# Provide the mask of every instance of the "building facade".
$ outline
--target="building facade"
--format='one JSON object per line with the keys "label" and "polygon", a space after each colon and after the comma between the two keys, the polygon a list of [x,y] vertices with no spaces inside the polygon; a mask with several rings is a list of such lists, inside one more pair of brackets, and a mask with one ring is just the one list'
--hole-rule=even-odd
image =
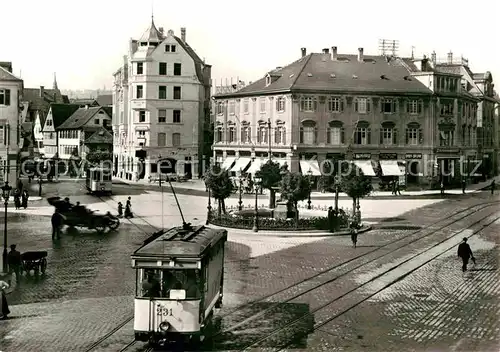
{"label": "building facade", "polygon": [[186,42],[186,30],[182,27],[180,39],[171,29],[165,34],[162,28],[157,29],[153,21],[149,29],[137,40],[131,40],[129,54],[124,59],[122,67],[114,73],[115,83],[113,97],[114,171],[116,176],[133,180],[146,178],[159,172],[158,162],[162,162],[161,172],[185,174],[196,177],[202,173],[204,147],[204,131],[210,118],[210,100],[211,66],[205,64]]}
{"label": "building facade", "polygon": [[51,104],[42,129],[42,133],[43,157],[47,159],[53,158],[57,158],[59,142],[57,130],[59,126],[65,122],[73,113],[79,109],[79,105],[67,104]]}
{"label": "building facade", "polygon": [[[236,172],[242,170],[253,175],[271,155],[274,160],[287,165],[291,171],[299,171],[318,176],[332,171],[332,164],[344,159],[353,160],[367,175],[400,176],[400,181],[419,184],[435,183],[442,176],[445,183],[457,182],[465,144],[467,150],[477,148],[475,122],[478,98],[460,88],[461,75],[437,71],[426,59],[420,61],[389,56],[367,56],[361,47],[356,55],[338,54],[336,46],[319,53],[307,54],[305,48],[301,49],[302,57],[285,67],[279,67],[269,72],[261,79],[234,93],[215,95],[216,109],[214,156],[224,167]],[[466,138],[470,127],[470,139],[462,138],[462,121],[467,121]]]}
{"label": "building facade", "polygon": [[19,156],[21,144],[20,138],[21,104],[20,99],[22,95],[23,87],[23,81],[12,74],[12,63],[3,61],[0,65],[0,165],[1,169],[0,174],[0,182],[10,181],[11,185],[15,185],[20,168],[20,161]]}

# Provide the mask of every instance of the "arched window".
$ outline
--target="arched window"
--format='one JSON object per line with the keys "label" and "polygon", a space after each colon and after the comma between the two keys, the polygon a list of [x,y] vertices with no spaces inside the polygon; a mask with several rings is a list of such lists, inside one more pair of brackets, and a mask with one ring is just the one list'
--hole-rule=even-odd
{"label": "arched window", "polygon": [[274,140],[275,138],[275,144],[286,144],[286,130],[285,123],[281,121],[277,121],[277,125],[275,128],[275,135]]}
{"label": "arched window", "polygon": [[359,121],[356,128],[354,135],[354,144],[361,145],[367,145],[371,144],[371,129],[369,123],[366,121]]}
{"label": "arched window", "polygon": [[243,121],[241,124],[241,143],[251,143],[251,130],[250,123],[246,121]]}
{"label": "arched window", "polygon": [[380,144],[383,145],[397,145],[398,143],[398,132],[395,126],[394,122],[387,121],[382,123],[380,131]]}
{"label": "arched window", "polygon": [[236,127],[234,122],[228,122],[227,139],[228,143],[232,143],[236,142]]}
{"label": "arched window", "polygon": [[215,136],[214,134],[215,143],[219,143],[223,142],[223,131],[224,127],[222,123],[218,122],[215,128]]}
{"label": "arched window", "polygon": [[418,145],[423,143],[423,132],[418,123],[414,122],[408,124],[405,132],[406,138],[405,144],[410,145]]}
{"label": "arched window", "polygon": [[300,129],[300,143],[305,144],[312,145],[317,143],[317,127],[316,122],[315,122],[311,120],[307,120],[302,122]]}
{"label": "arched window", "polygon": [[327,134],[326,136],[327,144],[336,145],[340,145],[345,143],[345,133],[344,129],[343,124],[341,121],[335,120],[329,122],[326,132]]}
{"label": "arched window", "polygon": [[259,120],[258,122],[257,133],[257,143],[268,143],[268,138],[269,132],[268,123],[262,120]]}

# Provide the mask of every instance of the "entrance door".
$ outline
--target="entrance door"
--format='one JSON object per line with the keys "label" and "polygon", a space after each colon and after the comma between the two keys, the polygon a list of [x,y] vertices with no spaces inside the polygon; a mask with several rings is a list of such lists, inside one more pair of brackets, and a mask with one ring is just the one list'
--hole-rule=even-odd
{"label": "entrance door", "polygon": [[192,168],[191,157],[185,157],[184,172],[187,178],[190,179],[192,178]]}
{"label": "entrance door", "polygon": [[144,179],[145,175],[145,160],[141,158],[140,160],[139,158],[139,163],[138,168],[139,166],[138,178],[140,179]]}

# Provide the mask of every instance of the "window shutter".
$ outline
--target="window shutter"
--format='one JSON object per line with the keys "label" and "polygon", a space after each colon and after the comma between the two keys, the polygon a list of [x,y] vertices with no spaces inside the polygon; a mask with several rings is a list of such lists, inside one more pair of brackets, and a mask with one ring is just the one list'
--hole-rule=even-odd
{"label": "window shutter", "polygon": [[381,127],[380,132],[380,143],[382,146],[383,142],[383,130]]}
{"label": "window shutter", "polygon": [[303,127],[300,127],[300,132],[299,141],[300,143],[304,143],[304,131]]}
{"label": "window shutter", "polygon": [[5,105],[8,105],[6,106],[10,105],[10,89],[6,89],[5,92]]}
{"label": "window shutter", "polygon": [[341,131],[341,144],[345,144],[345,130],[342,126]]}
{"label": "window shutter", "polygon": [[419,129],[418,132],[419,144],[423,144],[424,140],[423,129]]}
{"label": "window shutter", "polygon": [[419,100],[417,105],[418,109],[418,114],[421,114],[423,110],[423,102]]}
{"label": "window shutter", "polygon": [[340,108],[340,112],[343,112],[344,110],[344,99],[342,98],[339,99]]}
{"label": "window shutter", "polygon": [[318,129],[316,126],[314,129],[314,143],[315,145],[318,141]]}
{"label": "window shutter", "polygon": [[317,111],[317,101],[314,97],[313,104],[313,111]]}
{"label": "window shutter", "polygon": [[368,99],[366,101],[366,110],[368,114],[371,110],[371,101],[372,100]]}
{"label": "window shutter", "polygon": [[275,144],[278,144],[280,142],[279,139],[279,128],[275,127],[274,130],[274,140]]}
{"label": "window shutter", "polygon": [[245,128],[243,127],[241,127],[241,131],[240,131],[241,133],[240,142],[243,143],[245,142],[245,135],[244,131],[245,133]]}
{"label": "window shutter", "polygon": [[247,141],[245,142],[251,142],[252,137],[251,134],[251,129],[252,131],[251,127],[248,127],[247,137]]}
{"label": "window shutter", "polygon": [[278,99],[280,98],[276,99],[276,111],[279,111],[279,103],[280,99]]}
{"label": "window shutter", "polygon": [[282,98],[283,104],[283,113],[286,109],[286,102],[285,98]]}
{"label": "window shutter", "polygon": [[367,144],[371,144],[371,130],[369,127],[367,130]]}
{"label": "window shutter", "polygon": [[326,136],[327,144],[331,144],[331,129],[329,126],[326,130]]}
{"label": "window shutter", "polygon": [[408,128],[404,131],[406,131],[406,135],[405,144],[409,144],[409,130]]}
{"label": "window shutter", "polygon": [[404,104],[406,105],[406,112],[409,113],[410,113],[410,105],[411,101],[406,100]]}
{"label": "window shutter", "polygon": [[358,103],[357,99],[355,99],[354,104],[354,111],[357,112],[359,111],[358,107]]}
{"label": "window shutter", "polygon": [[285,144],[286,144],[286,129],[284,126],[282,129],[282,143]]}
{"label": "window shutter", "polygon": [[390,112],[395,113],[397,112],[397,105],[398,105],[397,101],[393,100],[392,103],[392,111]]}
{"label": "window shutter", "polygon": [[302,98],[300,101],[300,111],[304,111],[305,109],[305,102]]}
{"label": "window shutter", "polygon": [[384,99],[379,99],[379,109],[382,114],[384,111]]}
{"label": "window shutter", "polygon": [[260,127],[258,127],[257,130],[257,143],[261,143],[262,132],[262,128]]}
{"label": "window shutter", "polygon": [[399,143],[398,135],[398,131],[395,127],[393,130],[393,143],[394,145],[398,145]]}

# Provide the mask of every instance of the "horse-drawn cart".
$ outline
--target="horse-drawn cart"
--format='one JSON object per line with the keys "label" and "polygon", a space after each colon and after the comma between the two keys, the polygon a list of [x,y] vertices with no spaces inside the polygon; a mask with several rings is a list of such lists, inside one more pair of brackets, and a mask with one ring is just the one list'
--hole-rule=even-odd
{"label": "horse-drawn cart", "polygon": [[46,270],[47,265],[47,261],[46,259],[47,255],[47,251],[29,251],[21,254],[21,260],[22,266],[21,273],[26,272],[28,275],[32,269],[36,275],[40,273],[44,274]]}
{"label": "horse-drawn cart", "polygon": [[107,214],[97,214],[93,211],[88,209],[83,206],[75,206],[66,202],[59,197],[51,197],[47,199],[50,205],[54,206],[57,212],[61,214],[63,219],[63,225],[67,225],[71,228],[78,227],[83,227],[96,230],[103,233],[106,229],[115,230],[119,227],[120,223],[119,219],[108,212]]}

